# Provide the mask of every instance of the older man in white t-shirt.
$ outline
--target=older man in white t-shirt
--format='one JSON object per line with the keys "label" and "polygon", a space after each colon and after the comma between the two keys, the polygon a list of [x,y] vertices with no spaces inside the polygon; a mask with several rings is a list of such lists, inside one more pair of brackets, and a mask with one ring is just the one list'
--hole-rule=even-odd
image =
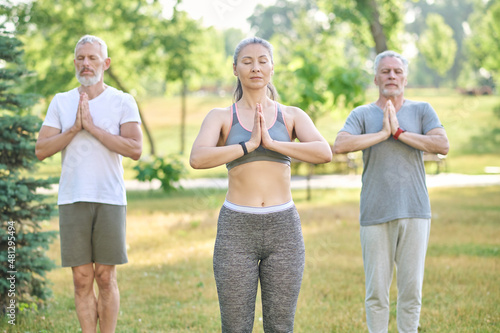
{"label": "older man in white t-shirt", "polygon": [[[83,333],[96,331],[98,320],[101,333],[115,332],[119,307],[119,294],[116,277],[116,265],[127,263],[125,234],[126,198],[123,176],[122,156],[138,160],[142,152],[142,133],[140,127],[141,122],[137,105],[133,97],[105,84],[103,80],[104,71],[109,68],[111,60],[108,56],[106,43],[98,37],[87,35],[81,38],[76,45],[74,62],[77,78],[81,86],[67,92],[56,94],[50,105],[36,144],[36,154],[40,161],[59,152],[63,153],[58,199],[62,266],[72,268],[74,282],[76,311]],[[94,291],[94,280],[98,283],[99,293],[97,298]]]}

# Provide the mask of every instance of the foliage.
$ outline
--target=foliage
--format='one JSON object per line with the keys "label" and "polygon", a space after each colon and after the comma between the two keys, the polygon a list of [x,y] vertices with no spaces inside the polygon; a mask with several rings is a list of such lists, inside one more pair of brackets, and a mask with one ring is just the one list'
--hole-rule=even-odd
{"label": "foliage", "polygon": [[317,7],[316,5],[316,1],[304,0],[293,1],[287,0],[277,0],[275,4],[267,7],[261,4],[258,4],[255,9],[253,14],[247,20],[256,32],[256,36],[270,41],[274,35],[283,35],[296,34],[296,30],[294,30],[294,21],[301,15],[302,11],[309,11]]}
{"label": "foliage", "polygon": [[[320,8],[326,13],[330,13],[329,17],[333,26],[338,27],[341,22],[348,24],[351,32],[350,36],[355,44],[362,48],[378,46],[380,34],[387,43],[387,48],[395,50],[400,50],[401,44],[399,40],[399,36],[403,29],[403,0],[361,0],[339,1],[317,0]],[[376,31],[376,26],[381,26],[382,31]]]}
{"label": "foliage", "polygon": [[[37,188],[48,188],[55,179],[38,179],[22,176],[34,170],[36,159],[34,152],[35,137],[41,125],[39,118],[27,114],[27,109],[33,101],[33,95],[26,96],[17,92],[15,88],[27,73],[23,66],[21,59],[22,55],[21,44],[17,39],[6,34],[4,28],[0,26],[0,59],[6,62],[0,73],[0,134],[0,258],[9,258],[8,264],[0,266],[0,294],[9,296],[0,299],[0,312],[4,312],[14,301],[16,306],[25,303],[45,300],[50,294],[45,274],[55,266],[45,253],[56,233],[41,231],[40,223],[50,218],[53,210],[53,204],[47,203],[46,196],[36,193]],[[7,278],[15,281],[15,289]]]}
{"label": "foliage", "polygon": [[426,60],[428,66],[436,71],[439,75],[444,76],[453,65],[457,48],[456,42],[453,38],[453,31],[445,22],[442,16],[436,14],[432,14],[427,17],[427,30],[423,33],[418,42],[418,46],[419,50],[423,55]]}
{"label": "foliage", "polygon": [[471,31],[471,35],[467,38],[466,43],[470,61],[476,69],[483,69],[489,71],[496,81],[498,87],[500,83],[500,62],[498,55],[500,52],[500,1],[496,0],[485,3],[484,8],[478,8],[473,14],[470,20]]}
{"label": "foliage", "polygon": [[[468,60],[464,40],[468,33],[469,24],[467,23],[474,11],[474,3],[480,2],[476,0],[460,0],[459,6],[455,0],[444,0],[440,1],[406,1],[405,6],[407,19],[405,29],[409,43],[417,42],[418,38],[423,35],[425,31],[429,29],[427,22],[427,16],[437,14],[444,18],[444,22],[453,30],[453,40],[455,41],[457,49],[452,66],[444,76],[440,76],[433,68],[429,67],[422,53],[416,54],[410,65],[410,72],[413,73],[410,78],[411,85],[420,86],[428,86],[432,85],[437,81],[453,87],[465,85],[459,79],[460,76],[470,76],[468,65]],[[465,82],[474,86],[475,82],[469,80]],[[441,45],[433,45],[439,49]],[[484,15],[481,9],[481,16]]]}
{"label": "foliage", "polygon": [[149,161],[140,161],[133,169],[137,171],[137,175],[136,177],[139,181],[150,182],[156,179],[160,181],[162,190],[166,192],[170,192],[177,189],[176,183],[185,175],[187,171],[181,161],[174,157],[167,159],[156,156]]}
{"label": "foliage", "polygon": [[315,12],[304,10],[294,24],[294,33],[274,38],[273,42],[279,51],[276,55],[276,66],[275,84],[280,95],[285,103],[299,107],[309,114],[314,122],[329,110],[335,110],[354,107],[363,103],[364,99],[364,91],[367,81],[366,73],[359,68],[356,55],[349,59],[349,52],[352,50],[341,35],[330,30],[325,30],[321,23],[311,24],[311,19]]}
{"label": "foliage", "polygon": [[[160,1],[111,0],[105,1],[39,0],[26,3],[22,2],[7,9],[5,17],[15,26],[16,31],[23,33],[22,39],[26,46],[26,63],[36,69],[38,74],[30,80],[26,90],[39,93],[48,100],[57,92],[69,90],[78,84],[74,75],[73,60],[73,50],[78,39],[85,34],[97,35],[107,42],[112,65],[105,73],[105,81],[133,95],[139,103],[144,96],[165,94],[168,86],[170,93],[181,93],[186,94],[193,84],[217,85],[221,78],[220,66],[225,65],[223,42],[213,43],[215,34],[210,29],[202,29],[200,22],[193,20],[185,13],[176,9],[178,0],[166,5]],[[143,114],[140,109],[142,121],[146,136],[150,144],[151,154],[155,154],[155,145],[148,129],[147,115]]]}

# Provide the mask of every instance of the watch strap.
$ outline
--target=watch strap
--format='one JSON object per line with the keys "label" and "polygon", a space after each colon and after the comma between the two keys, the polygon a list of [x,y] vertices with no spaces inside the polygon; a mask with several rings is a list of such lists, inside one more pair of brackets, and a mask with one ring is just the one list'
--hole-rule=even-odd
{"label": "watch strap", "polygon": [[246,145],[244,141],[238,143],[241,145],[241,146],[243,150],[245,156],[246,155],[248,154],[248,149],[247,151]]}
{"label": "watch strap", "polygon": [[398,128],[396,132],[393,136],[394,139],[397,140],[398,140],[399,136],[403,133],[405,132],[405,130],[399,127]]}

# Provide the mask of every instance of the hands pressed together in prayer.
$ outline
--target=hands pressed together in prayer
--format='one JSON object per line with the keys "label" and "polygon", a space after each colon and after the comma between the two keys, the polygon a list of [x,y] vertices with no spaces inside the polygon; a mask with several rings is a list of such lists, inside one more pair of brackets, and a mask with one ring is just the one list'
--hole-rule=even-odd
{"label": "hands pressed together in prayer", "polygon": [[386,134],[388,139],[391,135],[395,135],[398,130],[399,126],[399,123],[396,115],[396,111],[394,106],[391,100],[389,100],[391,99],[387,100],[386,104],[383,110],[384,112],[382,132]]}
{"label": "hands pressed together in prayer", "polygon": [[254,120],[254,124],[250,140],[246,144],[247,148],[249,152],[255,150],[261,145],[265,148],[269,149],[273,141],[268,131],[266,123],[261,104],[257,104],[255,112]]}
{"label": "hands pressed together in prayer", "polygon": [[87,93],[84,92],[80,94],[80,98],[78,107],[77,112],[75,123],[72,128],[76,131],[79,131],[84,129],[90,132],[90,130],[96,125],[94,125],[92,117],[90,113],[89,106],[88,97]]}

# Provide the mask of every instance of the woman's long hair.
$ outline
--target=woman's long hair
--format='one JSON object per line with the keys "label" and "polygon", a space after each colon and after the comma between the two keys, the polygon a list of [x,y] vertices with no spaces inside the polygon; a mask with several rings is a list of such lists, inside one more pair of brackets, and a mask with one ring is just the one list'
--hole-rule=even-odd
{"label": "woman's long hair", "polygon": [[[251,37],[243,40],[236,46],[233,58],[233,63],[236,67],[238,57],[241,50],[246,46],[252,44],[258,44],[262,45],[269,51],[271,58],[271,63],[274,64],[273,59],[273,48],[271,44],[267,41],[261,38],[257,37]],[[233,103],[238,101],[243,97],[243,92],[241,82],[239,78],[237,78],[237,86],[233,95]],[[268,96],[273,100],[277,100],[278,96],[276,89],[270,81],[267,85],[268,91]]]}

